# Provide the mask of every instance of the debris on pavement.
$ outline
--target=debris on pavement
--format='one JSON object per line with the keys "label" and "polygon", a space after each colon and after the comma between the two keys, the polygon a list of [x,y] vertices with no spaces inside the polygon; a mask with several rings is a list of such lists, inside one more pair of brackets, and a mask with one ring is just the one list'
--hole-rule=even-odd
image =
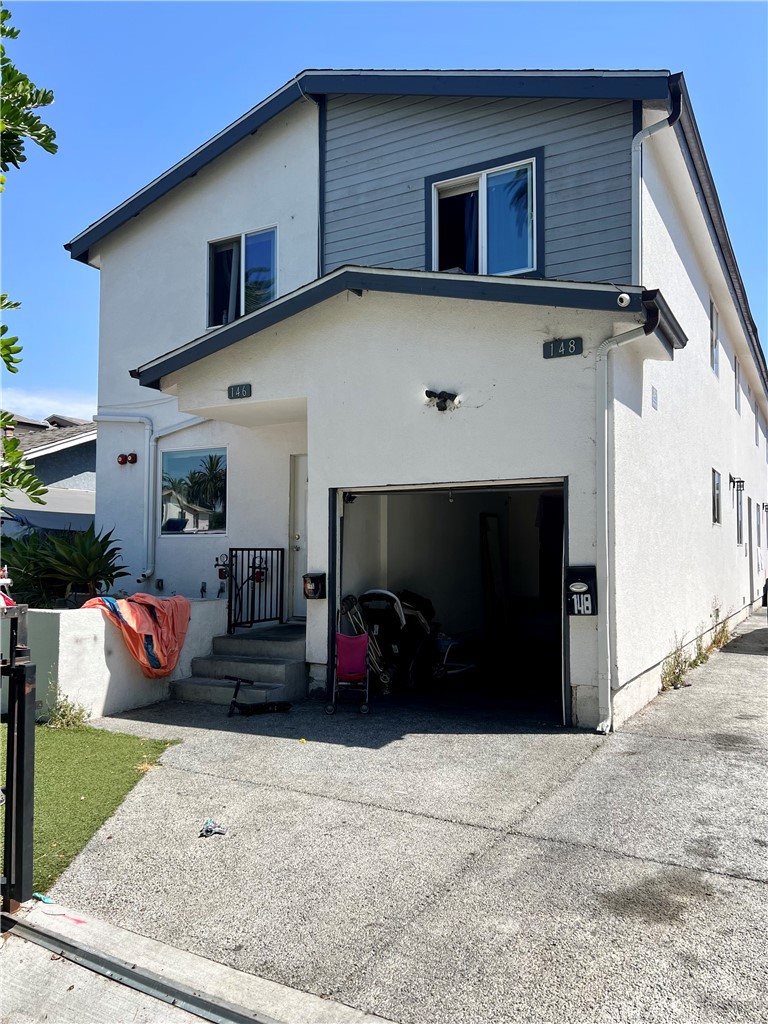
{"label": "debris on pavement", "polygon": [[221,835],[226,835],[226,829],[212,819],[208,818],[203,825],[198,836],[205,838],[218,834]]}

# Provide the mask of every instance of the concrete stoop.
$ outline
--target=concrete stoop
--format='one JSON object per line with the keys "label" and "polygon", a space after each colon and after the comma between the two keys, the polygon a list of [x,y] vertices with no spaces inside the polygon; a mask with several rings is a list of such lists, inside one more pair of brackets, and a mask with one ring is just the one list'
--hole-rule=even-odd
{"label": "concrete stoop", "polygon": [[307,696],[307,670],[305,658],[305,624],[288,623],[281,625],[256,628],[214,638],[210,655],[193,659],[191,664],[192,676],[171,682],[171,697],[176,700],[219,704],[230,704],[235,684],[226,676],[235,676],[255,684],[241,687],[238,699],[256,703],[300,700]]}

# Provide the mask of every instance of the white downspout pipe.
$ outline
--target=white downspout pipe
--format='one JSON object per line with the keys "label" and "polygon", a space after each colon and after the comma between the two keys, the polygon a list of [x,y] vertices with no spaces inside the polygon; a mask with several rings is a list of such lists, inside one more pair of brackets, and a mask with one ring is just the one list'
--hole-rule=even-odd
{"label": "white downspout pipe", "polygon": [[153,527],[153,513],[155,502],[155,489],[157,454],[157,442],[160,438],[205,421],[203,417],[194,416],[155,431],[153,421],[146,416],[135,415],[98,414],[93,420],[98,424],[104,422],[120,423],[131,425],[144,424],[144,510],[143,533],[144,567],[136,582],[143,583],[153,576],[155,568],[155,531]]}
{"label": "white downspout pipe", "polygon": [[643,273],[642,260],[642,145],[647,139],[668,127],[672,127],[680,118],[682,107],[682,97],[681,74],[670,76],[671,112],[669,116],[639,131],[633,138],[631,148],[632,233],[631,282],[636,285],[641,285]]}
{"label": "white downspout pipe", "polygon": [[612,439],[611,434],[612,420],[609,403],[609,355],[612,350],[648,336],[647,326],[643,326],[607,339],[598,347],[596,355],[596,508],[597,516],[596,539],[596,561],[599,609],[597,622],[598,638],[598,688],[599,716],[598,733],[609,733],[613,724],[612,701],[613,671],[613,655],[611,639],[611,622],[614,614],[613,599],[613,566],[610,555],[611,533],[613,518],[613,493],[609,486],[609,460]]}

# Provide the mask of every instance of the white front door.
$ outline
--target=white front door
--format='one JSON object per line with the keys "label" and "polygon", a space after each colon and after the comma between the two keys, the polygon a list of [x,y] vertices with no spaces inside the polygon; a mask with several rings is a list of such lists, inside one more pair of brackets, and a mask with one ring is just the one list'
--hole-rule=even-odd
{"label": "white front door", "polygon": [[306,541],[308,462],[308,455],[292,455],[291,461],[290,537],[289,542],[289,574],[290,588],[288,612],[291,617],[306,617],[306,600],[303,595],[303,576],[307,570],[307,554]]}

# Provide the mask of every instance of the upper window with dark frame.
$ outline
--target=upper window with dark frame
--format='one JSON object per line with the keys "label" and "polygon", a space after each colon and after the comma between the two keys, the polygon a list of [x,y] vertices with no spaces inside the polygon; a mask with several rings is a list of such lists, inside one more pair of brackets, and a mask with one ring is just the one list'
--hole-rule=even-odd
{"label": "upper window with dark frame", "polygon": [[432,184],[433,270],[455,271],[473,274],[510,275],[536,271],[536,230],[535,157],[437,182]]}
{"label": "upper window with dark frame", "polygon": [[223,326],[265,305],[276,297],[276,228],[242,235],[209,244],[208,317],[208,327]]}

